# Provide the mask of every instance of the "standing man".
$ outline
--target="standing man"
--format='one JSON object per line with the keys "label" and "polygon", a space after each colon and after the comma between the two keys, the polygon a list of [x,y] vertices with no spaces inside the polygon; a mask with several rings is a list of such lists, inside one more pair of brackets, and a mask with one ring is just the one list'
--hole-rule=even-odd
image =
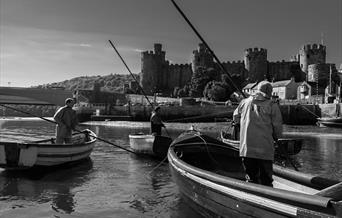
{"label": "standing man", "polygon": [[234,112],[233,119],[235,122],[240,123],[240,154],[246,174],[246,181],[261,184],[268,186],[273,186],[272,183],[274,152],[274,142],[278,140],[282,133],[282,116],[278,104],[273,102],[271,99],[272,91],[272,86],[268,81],[263,81],[258,84],[257,93],[241,101],[239,105]]}
{"label": "standing man", "polygon": [[77,116],[76,115],[76,111],[72,109],[75,103],[74,99],[68,97],[65,101],[65,106],[62,107],[58,109],[54,116],[54,120],[55,120],[57,124],[56,129],[56,143],[59,144],[67,143],[71,143],[72,130],[76,130],[75,129],[78,124]]}
{"label": "standing man", "polygon": [[150,117],[151,127],[151,134],[156,135],[161,135],[161,128],[164,127],[165,129],[165,126],[162,121],[160,115],[160,108],[158,105],[152,112],[151,119]]}

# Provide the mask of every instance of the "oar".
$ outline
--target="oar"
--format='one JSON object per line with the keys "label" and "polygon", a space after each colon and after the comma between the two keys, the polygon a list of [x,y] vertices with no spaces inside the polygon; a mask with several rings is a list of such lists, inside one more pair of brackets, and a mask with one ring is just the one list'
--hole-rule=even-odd
{"label": "oar", "polygon": [[[40,118],[41,119],[49,122],[54,124],[58,124],[56,122],[45,118],[34,114],[17,109],[6,105],[0,104],[0,106],[14,110],[31,116]],[[121,146],[115,144],[109,141],[96,136],[91,136],[99,140],[107,143],[124,150],[137,155],[139,154],[133,151],[125,148]],[[75,129],[75,131],[80,133],[84,133],[83,131]]]}
{"label": "oar", "polygon": [[316,195],[332,198],[334,200],[338,201],[342,200],[342,182],[341,182],[326,188],[322,190],[315,194]]}
{"label": "oar", "polygon": [[28,112],[20,110],[16,108],[11,107],[3,104],[0,104],[0,106],[11,109],[12,110],[20,112],[34,117],[37,117],[48,122],[56,124],[57,123],[53,121],[45,118],[43,117],[41,117],[37,115],[32,114]]}

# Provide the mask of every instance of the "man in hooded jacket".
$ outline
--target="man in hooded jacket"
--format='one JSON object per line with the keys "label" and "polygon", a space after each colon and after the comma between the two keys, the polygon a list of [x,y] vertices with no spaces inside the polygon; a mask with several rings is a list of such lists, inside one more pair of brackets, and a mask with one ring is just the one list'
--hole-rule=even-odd
{"label": "man in hooded jacket", "polygon": [[268,81],[263,81],[258,84],[257,93],[248,97],[248,98],[242,100],[234,112],[233,117],[235,123],[240,123],[240,156],[242,157],[243,165],[245,169],[247,181],[264,185],[271,186],[273,181],[272,177],[273,173],[274,147],[274,143],[282,134],[282,116],[278,104],[271,100],[272,90],[272,86]]}
{"label": "man in hooded jacket", "polygon": [[59,108],[53,117],[57,124],[56,129],[56,143],[59,144],[67,143],[71,143],[72,131],[73,130],[75,130],[76,126],[78,123],[76,112],[76,111],[72,109],[73,105],[75,104],[74,99],[68,97],[65,101],[65,106]]}

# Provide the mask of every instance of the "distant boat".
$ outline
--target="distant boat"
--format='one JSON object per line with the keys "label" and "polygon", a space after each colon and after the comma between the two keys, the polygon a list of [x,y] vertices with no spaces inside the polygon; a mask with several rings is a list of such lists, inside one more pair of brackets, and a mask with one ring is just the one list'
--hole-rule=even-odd
{"label": "distant boat", "polygon": [[89,130],[88,130],[72,135],[72,143],[68,144],[55,144],[55,138],[46,139],[37,141],[27,142],[8,142],[0,141],[0,168],[2,168],[10,170],[27,169],[35,167],[48,167],[60,165],[81,160],[89,157],[93,149],[97,137],[95,133]]}
{"label": "distant boat", "polygon": [[170,145],[172,141],[173,140],[169,137],[158,135],[145,134],[141,133],[138,133],[134,134],[129,134],[129,141],[131,150],[138,154],[144,154],[163,159],[167,156],[167,153]]}
{"label": "distant boat", "polygon": [[342,182],[321,177],[302,173],[275,165],[273,165],[274,170],[273,181],[274,187],[270,187],[252,183],[246,182],[241,159],[237,148],[228,145],[220,141],[196,131],[189,131],[184,133],[174,140],[170,147],[168,154],[169,165],[173,179],[177,185],[180,192],[187,203],[200,213],[206,217],[342,217]]}
{"label": "distant boat", "polygon": [[318,124],[328,127],[342,128],[342,117],[323,117],[321,118],[317,118],[318,122]]}

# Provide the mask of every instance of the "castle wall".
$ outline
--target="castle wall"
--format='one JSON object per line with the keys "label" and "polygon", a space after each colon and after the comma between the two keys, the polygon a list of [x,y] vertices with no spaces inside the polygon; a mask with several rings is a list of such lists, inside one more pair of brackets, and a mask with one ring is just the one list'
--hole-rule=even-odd
{"label": "castle wall", "polygon": [[284,61],[278,62],[280,61],[274,62],[269,62],[268,65],[268,74],[271,80],[278,81],[284,80],[288,80],[289,78],[294,77],[295,77],[297,82],[298,81],[300,80],[300,72],[295,72],[294,70],[296,65],[297,67],[298,63],[299,62],[287,62],[283,60]]}
{"label": "castle wall", "polygon": [[197,49],[193,51],[192,60],[191,59],[192,67],[192,72],[195,72],[197,67],[210,68],[210,67],[214,68],[215,62],[214,64],[213,58],[211,54],[208,49],[207,49],[203,43],[200,43]]}
{"label": "castle wall", "polygon": [[173,65],[169,65],[168,74],[168,86],[167,86],[170,91],[173,91],[174,87],[178,87],[182,88],[183,86],[191,80],[192,74],[192,69],[190,64],[171,64]]}
{"label": "castle wall", "polygon": [[231,76],[241,76],[243,78],[247,78],[248,76],[248,72],[245,68],[245,66],[243,61],[234,61],[232,62],[222,62],[222,64],[227,71]]}
{"label": "castle wall", "polygon": [[246,70],[249,72],[248,75],[248,82],[253,82],[262,80],[266,78],[267,74],[267,64],[268,66],[267,57],[267,50],[262,48],[253,48],[255,49],[250,48],[245,50],[244,61]]}
{"label": "castle wall", "polygon": [[[236,76],[241,78],[243,82],[249,83],[267,79],[275,81],[287,80],[294,76],[296,82],[306,80],[310,74],[309,81],[313,81],[316,75],[323,79],[320,83],[326,84],[327,72],[325,64],[326,60],[326,45],[309,44],[301,47],[298,55],[292,57],[290,61],[267,62],[267,50],[263,48],[249,48],[244,51],[244,60],[235,62],[223,62],[222,64],[231,76]],[[198,47],[193,53],[191,64],[170,64],[165,59],[165,51],[162,51],[162,44],[154,44],[154,51],[150,51],[142,52],[141,67],[141,79],[140,83],[147,94],[153,94],[154,90],[166,93],[173,91],[174,87],[182,87],[190,81],[193,72],[200,67],[207,68],[213,68],[218,69],[217,63],[215,63],[211,54],[204,44],[200,43]]]}
{"label": "castle wall", "polygon": [[161,44],[154,44],[154,51],[148,51],[142,52],[141,63],[141,71],[140,84],[146,94],[152,94],[155,92],[162,91],[167,84],[168,79],[166,73],[168,62],[165,61],[165,51],[162,51],[162,47]]}
{"label": "castle wall", "polygon": [[312,64],[308,66],[308,81],[311,82],[317,82],[318,80],[318,86],[320,87],[324,87],[324,88],[328,85],[330,76],[330,64]]}
{"label": "castle wall", "polygon": [[326,46],[319,44],[320,45],[315,44],[309,45],[311,44],[307,44],[300,48],[299,54],[299,58],[300,66],[303,72],[308,73],[308,66],[312,64],[322,64],[326,63]]}

